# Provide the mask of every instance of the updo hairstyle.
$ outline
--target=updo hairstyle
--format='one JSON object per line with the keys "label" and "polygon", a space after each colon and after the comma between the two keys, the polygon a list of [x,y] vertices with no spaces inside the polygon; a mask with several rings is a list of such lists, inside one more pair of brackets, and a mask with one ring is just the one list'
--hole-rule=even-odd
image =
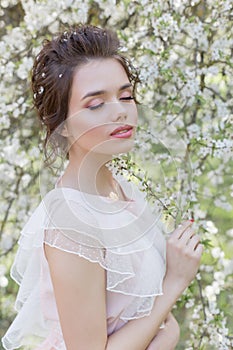
{"label": "updo hairstyle", "polygon": [[109,29],[104,29],[90,25],[80,24],[70,28],[66,31],[58,34],[50,40],[44,40],[42,48],[35,60],[32,71],[32,83],[33,99],[34,105],[37,110],[39,118],[46,133],[43,144],[45,156],[45,163],[48,167],[54,162],[61,149],[65,151],[67,147],[67,139],[57,132],[67,117],[72,83],[75,70],[89,60],[97,58],[113,58],[120,62],[133,86],[133,92],[134,98],[136,85],[139,81],[138,72],[133,66],[129,59],[120,53],[120,42],[115,32]]}

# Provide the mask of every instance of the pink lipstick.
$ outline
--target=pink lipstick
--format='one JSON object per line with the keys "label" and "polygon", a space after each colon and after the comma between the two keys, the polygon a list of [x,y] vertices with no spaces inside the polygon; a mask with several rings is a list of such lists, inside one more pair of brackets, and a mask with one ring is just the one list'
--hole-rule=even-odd
{"label": "pink lipstick", "polygon": [[110,134],[112,137],[123,138],[127,138],[132,136],[133,131],[133,127],[129,125],[125,125],[125,126],[120,127],[116,129]]}

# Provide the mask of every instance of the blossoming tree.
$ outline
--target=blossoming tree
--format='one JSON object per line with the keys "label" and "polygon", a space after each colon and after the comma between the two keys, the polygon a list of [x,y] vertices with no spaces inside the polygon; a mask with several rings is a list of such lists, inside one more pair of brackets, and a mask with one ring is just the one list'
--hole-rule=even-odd
{"label": "blossoming tree", "polygon": [[181,326],[181,340],[178,349],[233,349],[233,312],[227,305],[233,305],[233,262],[232,258],[233,238],[232,218],[233,210],[232,159],[233,137],[232,129],[233,87],[233,29],[232,25],[233,7],[231,0],[174,0],[162,1],[70,0],[2,0],[0,6],[0,76],[0,124],[1,128],[0,179],[1,183],[0,226],[1,244],[0,248],[1,328],[4,332],[14,314],[13,303],[17,287],[9,278],[9,271],[15,251],[15,246],[22,226],[39,202],[42,148],[39,127],[32,105],[29,78],[33,60],[41,46],[42,38],[51,36],[66,25],[82,22],[111,27],[117,30],[122,43],[122,50],[132,58],[134,65],[140,69],[141,83],[138,87],[139,113],[140,121],[134,152],[115,159],[112,165],[116,171],[121,171],[133,179],[147,195],[152,207],[162,212],[168,233],[181,219],[194,218],[196,227],[202,236],[205,252],[197,278],[187,290],[177,304],[174,311]]}

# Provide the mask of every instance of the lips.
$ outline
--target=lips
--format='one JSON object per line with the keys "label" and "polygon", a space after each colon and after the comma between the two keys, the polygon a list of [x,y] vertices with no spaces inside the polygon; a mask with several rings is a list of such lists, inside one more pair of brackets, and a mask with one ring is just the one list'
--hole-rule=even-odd
{"label": "lips", "polygon": [[121,132],[131,130],[133,127],[129,125],[125,125],[120,127],[119,127],[114,130],[110,135],[114,135]]}

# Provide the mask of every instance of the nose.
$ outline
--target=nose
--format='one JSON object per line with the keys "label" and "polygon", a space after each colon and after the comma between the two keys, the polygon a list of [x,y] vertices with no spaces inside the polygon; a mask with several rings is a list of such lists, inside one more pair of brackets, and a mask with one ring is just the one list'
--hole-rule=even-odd
{"label": "nose", "polygon": [[120,113],[119,113],[116,119],[116,121],[126,120],[127,119],[127,115],[126,112],[122,113],[124,112]]}
{"label": "nose", "polygon": [[112,111],[113,113],[113,117],[114,121],[118,121],[116,122],[127,119],[127,111],[122,104],[118,101],[119,102],[114,102],[113,104],[114,110]]}

